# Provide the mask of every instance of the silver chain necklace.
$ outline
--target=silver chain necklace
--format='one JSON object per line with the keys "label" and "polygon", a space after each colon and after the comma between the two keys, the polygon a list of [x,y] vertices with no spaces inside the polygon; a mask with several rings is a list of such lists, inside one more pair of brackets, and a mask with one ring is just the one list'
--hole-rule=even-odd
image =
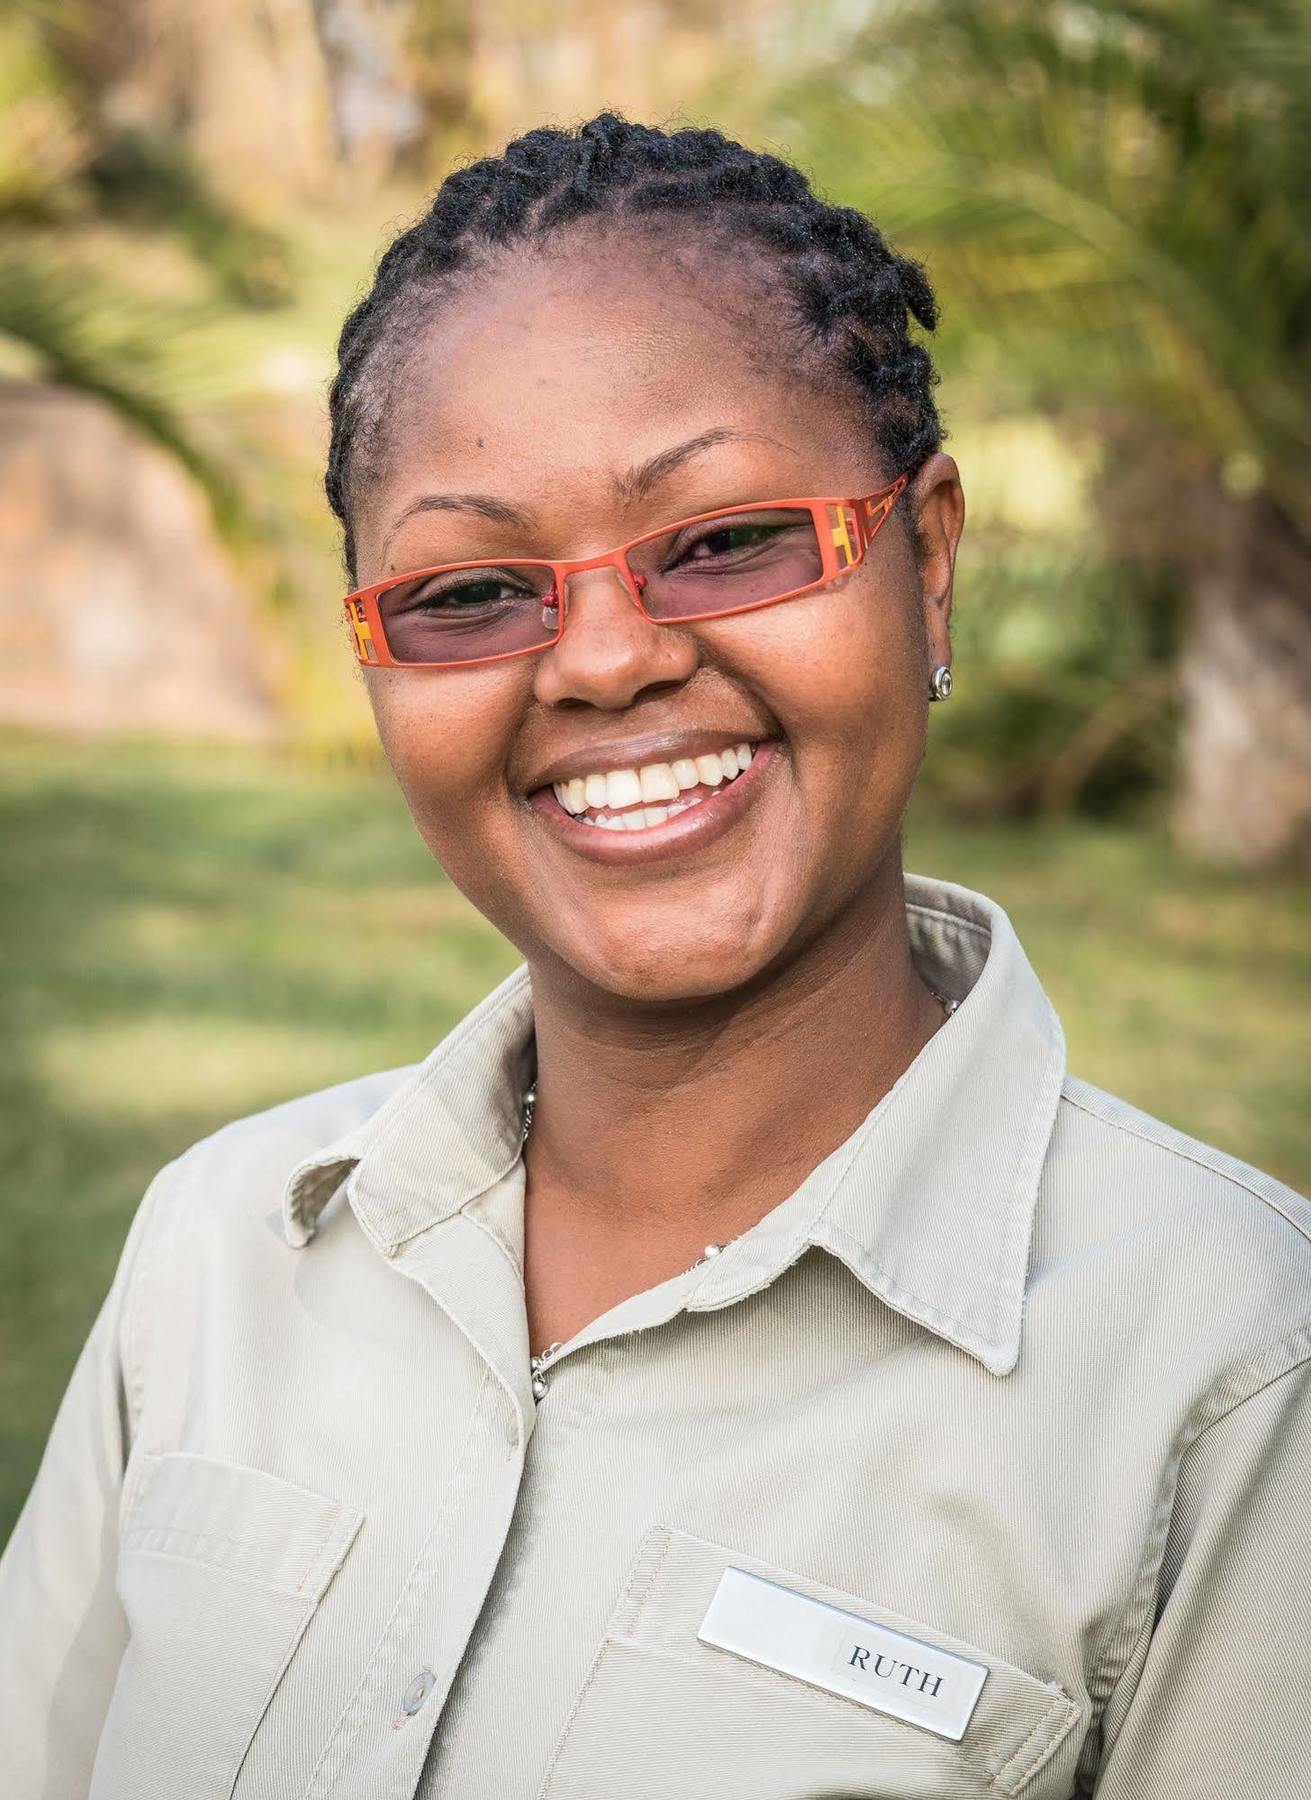
{"label": "silver chain necklace", "polygon": [[[548,1384],[545,1369],[553,1355],[564,1346],[557,1340],[530,1358],[531,1385],[535,1400],[540,1401],[546,1395]],[[536,1103],[536,1081],[527,1090],[523,1098],[520,1149],[521,1154],[531,1131]],[[689,1273],[720,1254],[727,1245],[711,1243],[705,1246],[701,1256],[682,1273]],[[931,992],[949,1018],[958,1010],[958,1000],[945,998],[930,987]]]}

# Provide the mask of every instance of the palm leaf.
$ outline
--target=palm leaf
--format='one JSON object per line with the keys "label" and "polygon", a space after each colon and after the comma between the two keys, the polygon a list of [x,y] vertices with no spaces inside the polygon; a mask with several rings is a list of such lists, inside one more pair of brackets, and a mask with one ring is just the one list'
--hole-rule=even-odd
{"label": "palm leaf", "polygon": [[998,338],[1026,371],[1044,405],[1107,403],[1141,413],[1219,463],[1237,448],[1253,454],[1293,515],[1310,520],[1311,231],[1311,32],[1302,0],[1088,0],[1080,6],[1031,7],[1004,0],[983,9],[963,0],[921,0],[877,13],[866,33],[831,62],[815,62],[770,96],[775,116],[826,187],[871,213],[899,246],[927,259],[963,317],[946,320],[947,331]]}
{"label": "palm leaf", "polygon": [[183,330],[208,318],[208,308],[153,307],[135,294],[126,294],[69,249],[33,240],[10,240],[0,261],[0,336],[22,346],[46,377],[99,397],[118,415],[174,457],[193,475],[208,497],[218,526],[229,538],[240,535],[246,521],[236,485],[217,453],[203,446],[194,428],[185,422],[183,409],[166,373],[165,351]]}

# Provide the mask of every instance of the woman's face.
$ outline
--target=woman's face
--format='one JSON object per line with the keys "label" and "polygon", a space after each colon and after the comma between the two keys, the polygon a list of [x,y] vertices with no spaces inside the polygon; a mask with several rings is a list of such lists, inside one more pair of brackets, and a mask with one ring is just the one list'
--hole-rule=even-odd
{"label": "woman's face", "polygon": [[[947,658],[951,570],[964,509],[953,461],[938,454],[903,495],[858,569],[803,598],[699,625],[655,625],[639,614],[613,568],[573,576],[562,640],[537,655],[457,669],[368,669],[365,679],[384,749],[424,839],[453,880],[523,953],[539,978],[571,978],[638,1004],[722,995],[782,965],[844,919],[862,930],[899,854],[899,826],[923,752],[929,671]],[[686,267],[627,245],[622,253],[533,256],[463,289],[436,317],[412,355],[388,426],[386,467],[358,499],[359,583],[442,562],[499,556],[585,558],[690,515],[761,499],[870,493],[899,472],[878,466],[856,406],[839,381],[805,380],[731,278],[689,279]],[[698,803],[640,832],[583,823],[559,804],[553,784],[619,771],[692,763],[746,743],[755,755],[735,779],[684,791]],[[917,564],[908,527],[919,513],[929,553]]]}

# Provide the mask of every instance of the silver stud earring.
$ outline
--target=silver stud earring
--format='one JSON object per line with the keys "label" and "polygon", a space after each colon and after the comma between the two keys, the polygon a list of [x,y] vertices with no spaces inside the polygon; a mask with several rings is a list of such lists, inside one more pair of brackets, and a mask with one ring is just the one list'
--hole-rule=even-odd
{"label": "silver stud earring", "polygon": [[951,695],[953,688],[953,678],[950,668],[946,665],[938,665],[931,674],[929,698],[931,702],[946,701]]}

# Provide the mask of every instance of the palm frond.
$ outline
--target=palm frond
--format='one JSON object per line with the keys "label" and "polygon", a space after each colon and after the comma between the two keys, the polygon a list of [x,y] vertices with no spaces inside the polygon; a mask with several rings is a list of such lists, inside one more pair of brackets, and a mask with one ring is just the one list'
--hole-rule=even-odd
{"label": "palm frond", "polygon": [[230,537],[240,535],[245,519],[236,483],[218,455],[204,447],[169,385],[163,349],[187,323],[194,324],[204,309],[154,309],[120,290],[67,249],[36,241],[20,242],[11,237],[0,265],[0,336],[22,346],[48,378],[96,396],[187,468],[208,496],[219,529]]}
{"label": "palm frond", "polygon": [[898,246],[929,260],[961,317],[946,327],[998,336],[1035,377],[1060,389],[1039,396],[1046,404],[1103,400],[1145,413],[1217,460],[1239,448],[1256,456],[1294,514],[1311,520],[1311,181],[1311,32],[1303,0],[1096,0],[1039,8],[1003,0],[982,9],[966,0],[920,0],[879,10],[857,45],[790,78],[770,99],[792,143],[828,190],[871,213]]}

